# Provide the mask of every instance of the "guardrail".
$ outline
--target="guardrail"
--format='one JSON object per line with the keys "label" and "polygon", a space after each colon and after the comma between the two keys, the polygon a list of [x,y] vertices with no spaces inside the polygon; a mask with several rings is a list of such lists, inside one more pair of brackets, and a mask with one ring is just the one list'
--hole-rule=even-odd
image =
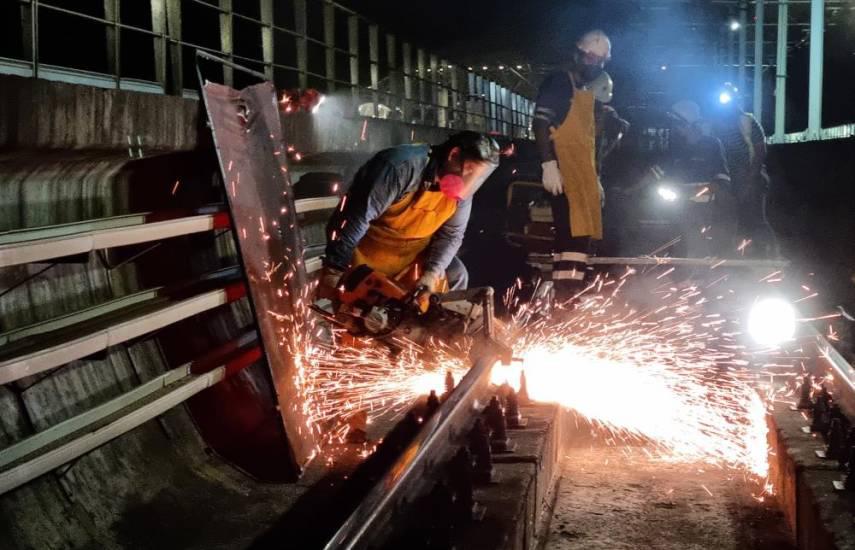
{"label": "guardrail", "polygon": [[[245,283],[231,281],[239,275],[239,269],[231,267],[203,276],[193,283],[146,290],[46,321],[0,333],[0,385],[55,368],[129,340],[144,337],[168,325],[242,298],[246,293]],[[73,460],[175,407],[201,391],[225,379],[262,358],[262,352],[254,329],[199,358],[183,365],[87,411],[32,435],[0,450],[0,495]],[[207,213],[163,220],[163,214],[143,213],[0,233],[0,266],[55,260],[68,255],[165,239],[231,226],[228,214],[216,207],[207,207]],[[329,196],[295,200],[295,211],[301,214],[333,210],[339,203],[339,197]],[[306,272],[312,274],[321,268],[320,256],[305,259]],[[200,284],[219,288],[192,290]]]}
{"label": "guardrail", "polygon": [[[513,137],[529,137],[534,104],[525,94],[534,94],[531,84],[511,66],[499,65],[498,82],[476,71],[476,67],[463,67],[401,40],[351,10],[330,0],[253,1],[215,0],[155,0],[131,3],[109,0],[76,9],[60,5],[59,0],[14,0],[20,6],[20,19],[0,21],[0,28],[20,46],[0,55],[0,73],[32,77],[127,90],[197,97],[193,70],[195,51],[205,51],[261,72],[280,89],[313,87],[346,100],[352,113],[448,128],[496,132]],[[42,39],[73,26],[85,26],[93,37],[103,37],[103,47],[86,52],[79,43],[62,41],[62,51],[50,50],[51,44]],[[230,67],[223,67],[223,83],[233,86],[237,74]]]}

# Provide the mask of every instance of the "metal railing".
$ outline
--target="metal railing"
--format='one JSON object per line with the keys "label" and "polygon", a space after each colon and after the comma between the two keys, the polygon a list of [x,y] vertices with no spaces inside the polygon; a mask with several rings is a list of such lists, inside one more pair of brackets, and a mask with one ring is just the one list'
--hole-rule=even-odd
{"label": "metal railing", "polygon": [[[499,83],[477,73],[472,67],[462,67],[380,30],[379,26],[332,0],[256,0],[238,3],[231,0],[154,0],[130,3],[119,0],[104,0],[98,13],[87,13],[74,3],[62,7],[62,0],[15,0],[20,7],[20,19],[0,23],[9,36],[20,35],[18,50],[0,53],[0,73],[13,74],[118,89],[197,97],[192,76],[195,50],[205,51],[260,71],[280,89],[313,87],[329,94],[341,95],[350,113],[454,129],[471,129],[529,138],[534,102],[514,87],[520,81]],[[62,40],[63,58],[45,54],[45,35],[55,42],[55,33],[74,26],[90,26],[89,49],[73,40]],[[223,83],[234,86],[236,75],[229,67],[223,67]],[[207,18],[218,23],[205,26]]]}
{"label": "metal railing", "polygon": [[[772,144],[794,143],[820,140],[843,139],[855,136],[855,122],[828,128],[823,128],[823,81],[825,32],[827,25],[827,10],[839,9],[842,3],[835,0],[741,0],[737,1],[718,0],[714,3],[735,5],[738,11],[738,34],[729,39],[738,42],[738,55],[734,64],[738,74],[737,81],[740,89],[748,90],[747,72],[750,67],[752,74],[752,112],[759,121],[762,117],[768,89],[764,82],[763,73],[765,69],[774,69],[774,130],[766,140]],[[801,131],[786,133],[788,62],[790,50],[789,28],[795,26],[806,26],[809,34],[798,38],[808,44],[809,52],[807,128]],[[794,21],[790,13],[790,7],[800,5],[809,8],[809,21]],[[748,62],[748,26],[753,27],[753,61]],[[773,24],[769,21],[771,8],[777,8],[777,17]],[[773,60],[765,51],[768,45],[775,47]],[[775,40],[768,40],[772,28],[775,32]],[[749,11],[753,11],[753,22],[749,23]],[[731,42],[730,51],[735,50]]]}

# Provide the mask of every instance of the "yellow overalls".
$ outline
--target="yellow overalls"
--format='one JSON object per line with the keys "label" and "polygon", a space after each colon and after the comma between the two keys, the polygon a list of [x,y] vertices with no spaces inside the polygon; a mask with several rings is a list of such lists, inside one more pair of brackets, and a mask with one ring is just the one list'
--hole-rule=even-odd
{"label": "yellow overalls", "polygon": [[551,130],[554,149],[564,184],[564,193],[569,204],[571,232],[572,237],[583,237],[588,236],[595,239],[602,239],[602,218],[601,205],[595,158],[595,135],[594,96],[593,91],[576,88],[574,84],[574,91],[569,112],[560,126]]}
{"label": "yellow overalls", "polygon": [[365,264],[401,282],[412,284],[418,280],[421,260],[435,233],[456,211],[458,203],[456,199],[450,198],[439,191],[422,190],[412,193],[408,193],[389,207],[378,219],[372,221],[367,232],[356,247],[352,261],[353,266]]}

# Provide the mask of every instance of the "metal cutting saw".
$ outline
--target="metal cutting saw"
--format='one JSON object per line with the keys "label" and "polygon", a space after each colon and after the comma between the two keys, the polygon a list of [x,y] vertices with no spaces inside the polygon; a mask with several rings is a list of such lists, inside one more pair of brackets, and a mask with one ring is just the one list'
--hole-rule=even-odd
{"label": "metal cutting saw", "polygon": [[410,342],[424,347],[432,339],[451,345],[468,343],[467,338],[471,339],[470,355],[478,355],[487,345],[492,353],[497,353],[503,362],[511,362],[511,349],[497,339],[497,331],[501,329],[494,310],[494,291],[490,286],[444,293],[430,293],[420,287],[410,290],[394,279],[366,265],[359,265],[346,272],[340,280],[338,301],[334,304],[332,313],[315,306],[314,310],[335,325],[345,329],[350,337],[377,341],[397,350]]}

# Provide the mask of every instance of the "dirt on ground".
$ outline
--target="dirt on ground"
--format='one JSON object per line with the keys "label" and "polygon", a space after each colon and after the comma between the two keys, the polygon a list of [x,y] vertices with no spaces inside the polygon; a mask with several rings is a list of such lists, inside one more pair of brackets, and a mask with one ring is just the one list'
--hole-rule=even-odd
{"label": "dirt on ground", "polygon": [[549,534],[544,547],[549,550],[591,549],[681,549],[735,549],[794,550],[795,546],[782,513],[777,509],[774,500],[767,497],[761,502],[752,497],[763,490],[755,481],[746,480],[742,474],[714,469],[697,464],[671,464],[648,458],[640,447],[632,449],[608,447],[577,447],[569,449],[564,459]]}

